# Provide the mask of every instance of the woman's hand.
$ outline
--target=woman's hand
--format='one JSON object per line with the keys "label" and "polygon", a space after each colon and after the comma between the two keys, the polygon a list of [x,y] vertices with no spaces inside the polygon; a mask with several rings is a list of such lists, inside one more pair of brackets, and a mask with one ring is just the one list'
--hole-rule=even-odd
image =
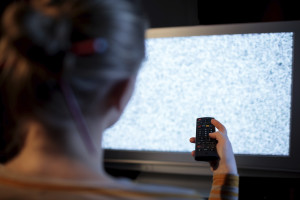
{"label": "woman's hand", "polygon": [[[218,121],[212,118],[211,123],[219,130],[217,131],[209,134],[210,137],[217,140],[218,142],[216,148],[220,159],[215,161],[210,162],[211,168],[214,174],[225,174],[223,173],[230,174],[237,174],[237,168],[236,163],[231,144],[228,138],[226,128]],[[195,137],[191,137],[193,138],[190,138],[190,142],[195,143]],[[191,155],[195,156],[195,151],[193,151]]]}

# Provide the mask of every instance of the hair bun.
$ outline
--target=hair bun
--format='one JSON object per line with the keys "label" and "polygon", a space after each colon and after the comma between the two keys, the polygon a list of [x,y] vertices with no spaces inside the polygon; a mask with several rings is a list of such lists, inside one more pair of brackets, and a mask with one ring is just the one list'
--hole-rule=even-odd
{"label": "hair bun", "polygon": [[66,17],[47,15],[27,4],[23,3],[15,3],[7,9],[4,15],[3,22],[4,35],[8,40],[12,46],[14,46],[19,52],[22,55],[32,62],[46,66],[49,66],[51,71],[57,71],[57,69],[53,69],[53,67],[57,67],[62,65],[65,54],[69,47],[70,28],[70,24]]}

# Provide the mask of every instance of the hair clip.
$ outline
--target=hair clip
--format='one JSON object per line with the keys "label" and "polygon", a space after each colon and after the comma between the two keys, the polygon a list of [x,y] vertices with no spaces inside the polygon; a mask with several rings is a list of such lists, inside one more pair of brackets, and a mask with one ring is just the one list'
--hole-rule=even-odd
{"label": "hair clip", "polygon": [[72,52],[76,55],[81,56],[90,55],[96,53],[103,54],[101,53],[105,52],[108,46],[107,42],[105,39],[101,38],[96,38],[98,39],[90,39],[77,42],[73,43],[71,48],[71,52]]}

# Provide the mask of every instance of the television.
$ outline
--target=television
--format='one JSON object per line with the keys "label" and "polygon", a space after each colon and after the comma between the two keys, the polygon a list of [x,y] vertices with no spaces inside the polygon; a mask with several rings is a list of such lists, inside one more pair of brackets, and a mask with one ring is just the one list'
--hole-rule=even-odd
{"label": "television", "polygon": [[110,128],[105,131],[102,144],[105,149],[104,160],[107,166],[153,172],[188,174],[210,174],[207,162],[195,161],[191,154],[195,147],[188,139],[196,134],[196,117],[214,117],[226,126],[236,158],[238,170],[242,172],[258,174],[264,172],[290,174],[300,174],[300,27],[300,21],[281,21],[279,22],[268,22],[233,24],[189,26],[161,28],[150,28],[146,34],[146,57],[137,77],[135,92],[119,121]]}

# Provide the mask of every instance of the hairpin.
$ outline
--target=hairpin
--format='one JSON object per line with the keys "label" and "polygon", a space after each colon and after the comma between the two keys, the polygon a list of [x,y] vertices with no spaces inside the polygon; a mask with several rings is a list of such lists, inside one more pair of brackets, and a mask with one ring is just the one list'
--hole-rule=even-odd
{"label": "hairpin", "polygon": [[72,51],[75,55],[82,56],[89,55],[97,53],[101,54],[106,51],[107,47],[108,47],[107,40],[106,40],[102,38],[98,38],[94,39],[90,39],[77,42],[73,43],[71,49],[71,53]]}

